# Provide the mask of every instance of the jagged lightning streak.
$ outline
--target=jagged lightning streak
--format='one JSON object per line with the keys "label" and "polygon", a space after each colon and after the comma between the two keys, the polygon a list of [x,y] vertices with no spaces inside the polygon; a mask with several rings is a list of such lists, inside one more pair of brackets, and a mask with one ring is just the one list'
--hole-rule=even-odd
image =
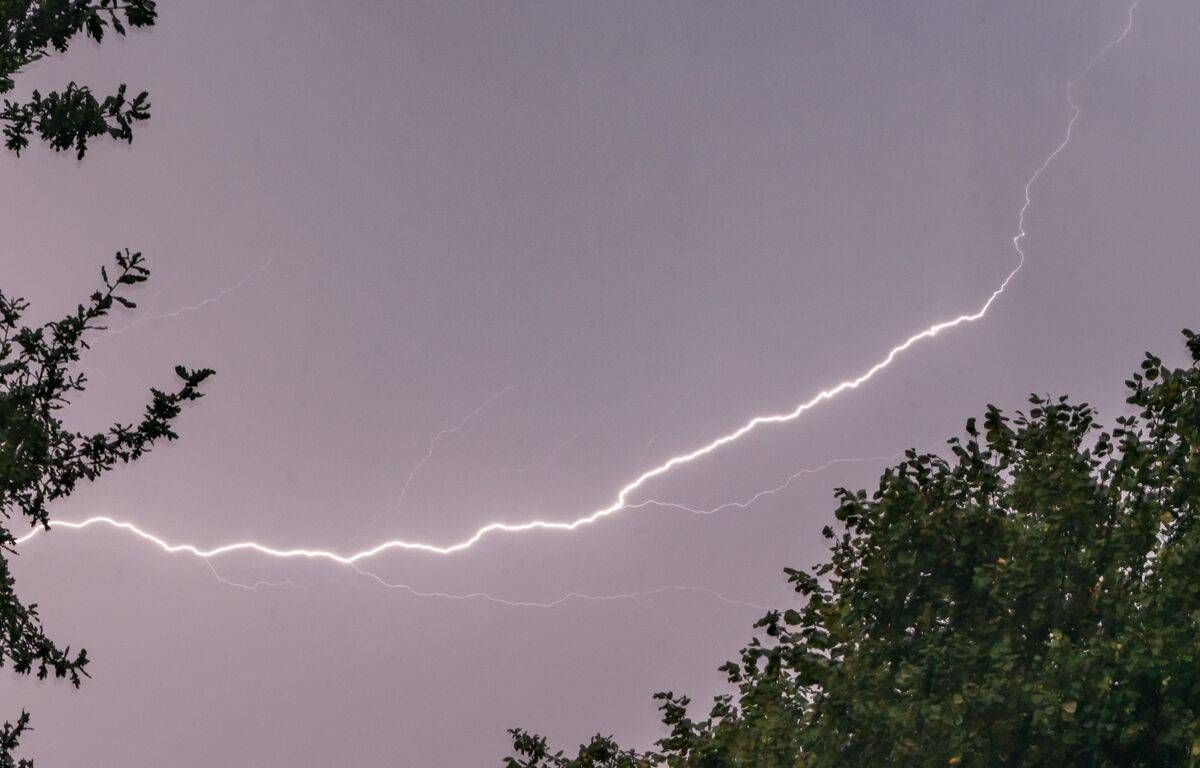
{"label": "jagged lightning streak", "polygon": [[[369,548],[348,554],[325,549],[277,548],[254,541],[240,541],[206,549],[190,544],[171,543],[128,522],[101,515],[80,521],[54,520],[53,525],[76,530],[98,525],[104,525],[128,532],[171,554],[187,554],[206,559],[237,552],[251,552],[277,558],[299,558],[328,561],[344,565],[353,565],[392,550],[416,551],[439,555],[449,555],[465,551],[493,533],[518,533],[534,531],[573,531],[613,515],[631,506],[628,498],[650,481],[713,453],[763,426],[792,422],[813,408],[869,381],[898,357],[919,342],[936,337],[944,331],[982,319],[1025,264],[1026,256],[1021,243],[1026,236],[1025,219],[1032,202],[1031,188],[1058,155],[1068,146],[1081,111],[1074,100],[1073,89],[1111,49],[1123,41],[1132,29],[1134,13],[1142,0],[1135,0],[1128,10],[1127,22],[1121,33],[1106,43],[1079,75],[1067,84],[1067,101],[1072,110],[1063,139],[1044,160],[1025,184],[1024,201],[1017,215],[1017,231],[1011,241],[1019,261],[977,311],[933,324],[892,347],[884,357],[861,374],[819,392],[790,411],[756,416],[738,428],[686,453],[679,454],[644,472],[621,488],[610,504],[571,521],[532,520],[521,523],[492,522],[480,528],[467,538],[445,545],[399,539],[388,540]],[[18,545],[27,542],[44,529],[36,529],[17,540]]]}
{"label": "jagged lightning streak", "polygon": [[157,320],[172,319],[177,319],[185,314],[198,311],[237,291],[241,288],[255,276],[268,268],[273,260],[272,256],[257,267],[246,274],[234,284],[222,290],[218,293],[195,304],[186,306],[173,311],[139,318],[121,327],[107,330],[97,337],[97,341],[104,338],[122,334],[144,323]]}
{"label": "jagged lightning streak", "polygon": [[[631,592],[607,594],[593,594],[569,592],[554,600],[542,602],[501,598],[482,591],[466,593],[452,593],[441,591],[422,591],[407,584],[391,583],[374,573],[365,570],[351,563],[349,568],[387,588],[405,591],[413,597],[466,601],[477,599],[510,607],[525,608],[554,608],[572,600],[597,601],[631,600],[647,610],[661,615],[669,624],[686,633],[661,611],[641,602],[639,598],[674,592],[686,592],[703,594],[730,606],[769,610],[768,606],[746,600],[730,598],[714,590],[695,586],[673,585]],[[902,456],[903,451],[886,456],[833,459],[819,466],[800,469],[789,476],[776,487],[761,491],[742,501],[728,502],[712,509],[701,509],[679,503],[648,500],[627,507],[627,509],[638,509],[650,506],[680,510],[695,514],[711,515],[729,508],[747,509],[762,498],[776,494],[786,489],[801,476],[816,474],[836,465],[890,460]],[[262,587],[285,587],[300,588],[293,580],[270,581],[261,579],[251,584],[234,581],[223,576],[214,566],[211,559],[203,558],[203,562],[217,580],[227,585],[248,591],[255,591]]]}

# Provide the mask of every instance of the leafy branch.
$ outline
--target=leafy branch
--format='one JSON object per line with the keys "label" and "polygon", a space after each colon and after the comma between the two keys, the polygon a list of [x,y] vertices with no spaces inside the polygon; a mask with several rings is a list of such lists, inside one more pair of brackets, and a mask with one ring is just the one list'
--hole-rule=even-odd
{"label": "leafy branch", "polygon": [[[128,28],[152,27],[157,17],[156,0],[0,0],[0,94],[8,94],[15,86],[14,77],[31,64],[55,53],[64,53],[79,34],[100,43],[109,29],[119,36],[126,35]],[[35,136],[57,151],[74,149],[79,159],[85,155],[89,140],[106,135],[118,140],[132,141],[132,124],[149,118],[148,94],[144,91],[128,99],[126,85],[122,83],[114,94],[99,98],[86,86],[71,82],[62,90],[43,94],[35,90],[26,101],[5,99],[0,114],[6,148],[19,154]]]}

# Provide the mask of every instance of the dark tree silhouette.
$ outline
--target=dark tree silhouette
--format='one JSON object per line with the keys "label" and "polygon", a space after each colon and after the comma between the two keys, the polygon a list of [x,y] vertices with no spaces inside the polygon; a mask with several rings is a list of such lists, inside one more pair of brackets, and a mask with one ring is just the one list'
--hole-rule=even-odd
{"label": "dark tree silhouette", "polygon": [[[86,384],[86,376],[73,370],[87,346],[86,334],[97,329],[114,304],[135,307],[120,291],[148,279],[141,254],[118,253],[114,275],[102,268],[104,286],[66,318],[34,328],[19,325],[27,303],[0,293],[0,667],[11,665],[15,673],[66,678],[77,687],[86,673],[87,652],[60,648],[45,635],[34,605],[23,605],[16,595],[5,555],[15,553],[15,537],[8,527],[13,523],[49,527],[48,505],[71,494],[81,480],[93,480],[116,465],[138,459],[158,440],[176,438],[171,426],[183,403],[201,397],[198,387],[213,371],[175,368],[182,384],[172,393],[151,389],[151,400],[138,424],[115,424],[104,433],[86,434],[67,430],[57,414]],[[0,766],[14,766],[11,754],[28,722],[28,714],[23,711],[15,724],[6,723],[0,733]]]}
{"label": "dark tree silhouette", "polygon": [[965,437],[948,440],[949,457],[913,453],[884,473],[874,494],[837,490],[839,530],[825,527],[831,557],[812,572],[785,570],[804,605],[768,614],[755,625],[760,632],[724,670],[734,693],[720,696],[702,719],[688,717],[688,698],[659,693],[666,734],[651,752],[626,750],[599,734],[573,756],[551,751],[544,738],[516,729],[507,768],[676,768],[902,766],[1196,766],[1200,758],[1200,336],[1184,331],[1191,365],[1171,370],[1150,353],[1127,383],[1131,415],[1118,418],[1112,432],[1099,432],[1092,406],[1033,395],[1030,409],[1010,417],[989,405],[982,421],[968,420]]}
{"label": "dark tree silhouette", "polygon": [[[128,27],[150,27],[156,20],[156,0],[0,0],[0,23],[4,24],[0,44],[0,95],[9,94],[15,86],[14,77],[29,65],[54,53],[63,53],[80,33],[100,43],[108,30],[124,36]],[[128,142],[132,140],[132,124],[149,118],[148,94],[144,92],[129,100],[125,83],[114,94],[98,99],[88,86],[70,82],[64,89],[43,94],[35,90],[22,102],[5,98],[0,117],[7,148],[19,154],[35,135],[59,151],[75,149],[78,158],[83,159],[90,139],[106,135]]]}
{"label": "dark tree silhouette", "polygon": [[[0,667],[9,666],[18,675],[65,678],[77,687],[86,673],[87,653],[58,645],[46,636],[34,605],[24,605],[16,595],[7,557],[15,554],[16,538],[9,526],[49,526],[48,505],[71,494],[79,482],[93,480],[120,463],[136,460],[158,441],[177,437],[171,426],[184,403],[201,397],[198,387],[213,371],[174,368],[182,383],[171,393],[152,388],[150,402],[138,423],[117,423],[104,433],[84,434],[67,429],[59,417],[60,410],[85,389],[86,379],[76,368],[90,333],[98,330],[115,303],[129,309],[135,306],[123,293],[150,276],[140,253],[118,252],[113,273],[101,268],[103,287],[63,319],[33,328],[20,324],[27,303],[0,292]],[[155,0],[0,0],[0,95],[13,91],[15,75],[29,64],[66,48],[79,33],[100,42],[108,29],[123,35],[128,27],[150,27],[155,21]],[[125,84],[101,101],[86,87],[72,82],[65,89],[43,95],[35,90],[26,101],[5,100],[0,116],[7,148],[19,154],[35,135],[57,151],[73,149],[81,160],[91,139],[105,135],[130,142],[133,123],[148,118],[147,94],[127,100]],[[0,730],[0,768],[29,768],[31,761],[14,757],[22,734],[29,728],[29,714],[22,711],[15,722],[5,722]]]}

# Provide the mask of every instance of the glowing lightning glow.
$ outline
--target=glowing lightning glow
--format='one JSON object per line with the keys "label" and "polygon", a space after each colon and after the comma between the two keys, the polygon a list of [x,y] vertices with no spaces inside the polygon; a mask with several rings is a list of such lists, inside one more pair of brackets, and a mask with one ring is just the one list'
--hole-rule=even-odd
{"label": "glowing lightning glow", "polygon": [[[1080,74],[1067,84],[1067,100],[1072,112],[1064,138],[1045,159],[1025,184],[1024,201],[1017,215],[1017,231],[1011,242],[1019,261],[977,311],[933,324],[890,349],[883,358],[860,374],[819,392],[787,412],[755,416],[738,428],[686,453],[679,454],[644,472],[622,487],[610,504],[571,521],[533,520],[520,523],[492,522],[480,528],[467,538],[444,545],[398,539],[388,540],[366,549],[347,554],[325,549],[277,548],[254,541],[241,541],[205,549],[192,544],[171,543],[128,522],[100,515],[79,521],[53,520],[53,526],[75,530],[102,525],[128,532],[170,554],[187,554],[206,559],[238,552],[251,552],[276,558],[299,558],[328,561],[350,566],[393,550],[416,551],[439,555],[449,555],[467,550],[491,534],[539,531],[572,531],[591,524],[631,507],[630,497],[650,481],[707,456],[736,441],[762,426],[792,422],[818,405],[869,381],[901,355],[919,342],[933,338],[945,331],[983,318],[1024,265],[1026,256],[1021,244],[1026,236],[1025,219],[1032,202],[1031,189],[1053,161],[1068,145],[1081,111],[1074,101],[1073,88],[1108,51],[1125,39],[1132,28],[1134,11],[1141,3],[1137,0],[1129,9],[1127,23],[1119,35],[1108,42],[1091,60]],[[16,541],[23,545],[43,529],[36,529]]]}

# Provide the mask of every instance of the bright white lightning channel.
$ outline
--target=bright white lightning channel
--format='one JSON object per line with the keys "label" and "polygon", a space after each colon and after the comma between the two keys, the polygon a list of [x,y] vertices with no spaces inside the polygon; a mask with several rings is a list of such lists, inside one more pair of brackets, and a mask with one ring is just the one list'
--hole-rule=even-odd
{"label": "bright white lightning channel", "polygon": [[[188,543],[172,543],[129,522],[106,516],[97,516],[78,521],[52,520],[52,526],[78,530],[96,526],[108,526],[131,534],[171,554],[186,554],[205,559],[241,552],[255,553],[275,558],[323,560],[350,567],[392,550],[414,551],[443,556],[464,552],[494,533],[519,533],[535,531],[575,531],[629,508],[662,503],[653,501],[630,503],[630,497],[650,481],[667,474],[676,468],[708,456],[763,426],[793,422],[813,408],[869,381],[901,355],[919,342],[936,337],[944,331],[982,319],[1025,264],[1026,255],[1021,243],[1026,236],[1025,219],[1032,202],[1031,189],[1053,161],[1069,144],[1081,112],[1074,100],[1073,89],[1111,49],[1123,41],[1132,29],[1134,12],[1142,0],[1136,0],[1129,9],[1125,27],[1091,59],[1081,73],[1067,84],[1067,101],[1072,111],[1062,140],[1041,163],[1025,184],[1023,203],[1018,212],[1016,232],[1011,242],[1018,259],[1016,265],[976,311],[935,323],[891,348],[883,358],[860,374],[819,392],[787,412],[755,416],[738,428],[686,453],[679,454],[642,473],[621,488],[611,503],[588,514],[570,521],[534,520],[518,523],[492,522],[478,529],[467,538],[444,545],[394,538],[355,552],[343,553],[327,549],[277,548],[255,541],[240,541],[207,548]],[[37,528],[16,541],[23,544],[38,535],[43,529]]]}

